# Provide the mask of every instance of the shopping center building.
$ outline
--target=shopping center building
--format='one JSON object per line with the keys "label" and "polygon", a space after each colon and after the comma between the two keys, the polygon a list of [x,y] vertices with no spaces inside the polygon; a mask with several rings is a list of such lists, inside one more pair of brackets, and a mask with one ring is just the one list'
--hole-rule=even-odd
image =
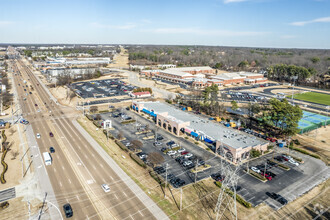
{"label": "shopping center building", "polygon": [[266,151],[269,143],[264,140],[229,127],[227,127],[222,124],[202,118],[190,112],[183,111],[166,103],[158,102],[143,102],[133,101],[132,106],[133,110],[139,113],[149,115],[153,118],[156,125],[177,136],[182,136],[186,134],[198,140],[206,142],[207,144],[215,146],[215,151],[235,163],[243,160],[249,158],[249,153],[252,149],[259,150],[263,152]]}

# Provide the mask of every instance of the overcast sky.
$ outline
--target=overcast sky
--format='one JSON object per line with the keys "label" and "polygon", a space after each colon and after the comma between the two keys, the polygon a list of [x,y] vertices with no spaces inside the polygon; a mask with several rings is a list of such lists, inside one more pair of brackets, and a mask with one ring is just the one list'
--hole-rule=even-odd
{"label": "overcast sky", "polygon": [[330,49],[330,0],[115,0],[55,0],[51,1],[45,0],[0,0],[0,43],[89,43],[112,44],[146,44],[209,45],[258,47],[311,48]]}

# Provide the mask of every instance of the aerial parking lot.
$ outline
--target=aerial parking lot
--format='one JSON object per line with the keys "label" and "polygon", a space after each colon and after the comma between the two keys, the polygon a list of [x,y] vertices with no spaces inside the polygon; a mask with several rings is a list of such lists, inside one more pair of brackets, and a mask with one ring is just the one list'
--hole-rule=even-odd
{"label": "aerial parking lot", "polygon": [[[148,155],[151,153],[156,152],[162,155],[164,159],[163,163],[155,165],[154,170],[165,179],[167,173],[167,180],[173,187],[178,188],[195,182],[195,173],[190,171],[195,167],[206,169],[196,174],[196,182],[206,178],[211,178],[215,181],[222,181],[226,177],[222,175],[221,166],[221,159],[215,154],[183,138],[174,136],[163,129],[158,127],[151,121],[134,112],[123,109],[124,110],[101,114],[102,120],[111,119],[113,128],[110,132],[116,138],[120,132],[124,138],[121,142],[130,149],[134,140],[138,140],[142,142],[141,150],[137,151],[136,155],[140,157],[149,166]],[[237,186],[237,193],[254,206],[265,203],[276,210],[291,202],[328,178],[329,174],[328,167],[320,160],[295,152],[288,152],[287,149],[277,148],[276,152],[268,154],[250,161],[241,165],[238,171],[239,178]],[[264,182],[245,171],[248,167],[250,170],[253,166],[261,173],[270,177]],[[126,124],[121,122],[130,120],[135,120],[134,122]],[[287,170],[281,167],[278,163],[282,164],[290,169]],[[287,158],[287,154],[291,155],[293,158]],[[299,163],[295,158],[300,158]],[[222,163],[229,165],[226,161]]]}
{"label": "aerial parking lot", "polygon": [[117,78],[112,79],[102,80],[97,80],[85,82],[82,82],[72,83],[71,88],[75,91],[77,95],[85,99],[88,98],[103,98],[110,97],[123,96],[128,95],[128,93],[132,91],[137,88],[137,87],[130,85],[125,82],[122,81]]}

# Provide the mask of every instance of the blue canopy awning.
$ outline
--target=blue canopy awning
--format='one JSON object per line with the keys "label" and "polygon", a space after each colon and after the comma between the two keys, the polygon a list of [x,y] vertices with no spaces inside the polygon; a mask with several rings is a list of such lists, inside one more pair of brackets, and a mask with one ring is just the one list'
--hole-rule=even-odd
{"label": "blue canopy awning", "polygon": [[152,111],[150,115],[154,117],[158,117],[156,116],[158,115],[153,112]]}
{"label": "blue canopy awning", "polygon": [[195,137],[198,137],[198,134],[194,132],[191,132],[190,134]]}
{"label": "blue canopy awning", "polygon": [[213,141],[207,138],[205,138],[204,141],[208,143],[213,144]]}
{"label": "blue canopy awning", "polygon": [[135,111],[135,106],[133,104],[133,108]]}

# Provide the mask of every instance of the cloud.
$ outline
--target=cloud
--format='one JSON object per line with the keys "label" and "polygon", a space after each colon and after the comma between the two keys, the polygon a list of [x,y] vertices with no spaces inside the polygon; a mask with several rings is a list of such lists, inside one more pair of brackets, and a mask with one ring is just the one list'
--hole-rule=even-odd
{"label": "cloud", "polygon": [[101,28],[117,29],[124,30],[134,29],[133,28],[137,27],[137,25],[132,23],[128,23],[123,25],[111,25],[101,24],[97,22],[94,22],[90,24],[94,27]]}
{"label": "cloud", "polygon": [[7,21],[0,21],[0,27],[2,27],[13,24],[15,22]]}
{"label": "cloud", "polygon": [[290,25],[297,26],[304,26],[308,24],[317,23],[326,23],[330,22],[330,17],[321,17],[323,18],[319,18],[312,20],[306,21],[302,21],[294,22],[290,23]]}
{"label": "cloud", "polygon": [[234,3],[247,1],[249,0],[225,0],[223,1],[225,4],[229,3]]}
{"label": "cloud", "polygon": [[210,29],[190,28],[156,28],[158,29],[148,30],[146,31],[151,32],[163,34],[190,34],[208,36],[253,36],[269,34],[267,32],[263,32],[243,31],[236,31],[224,30]]}

